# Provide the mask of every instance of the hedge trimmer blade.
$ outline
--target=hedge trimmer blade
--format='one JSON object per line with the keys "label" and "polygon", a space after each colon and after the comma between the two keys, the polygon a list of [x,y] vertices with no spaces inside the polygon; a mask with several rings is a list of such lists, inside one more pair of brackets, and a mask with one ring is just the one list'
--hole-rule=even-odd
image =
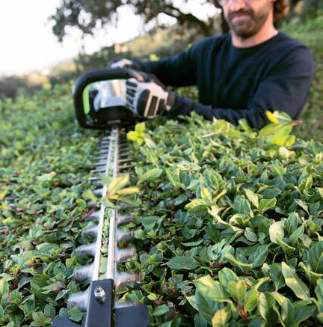
{"label": "hedge trimmer blade", "polygon": [[[87,218],[89,223],[82,233],[85,242],[74,250],[76,255],[82,260],[90,262],[75,269],[73,276],[76,281],[89,286],[83,292],[72,294],[68,300],[68,306],[78,308],[87,314],[82,326],[89,327],[109,326],[113,325],[118,327],[127,326],[148,326],[147,308],[143,305],[132,303],[115,303],[114,298],[114,290],[126,285],[140,282],[140,277],[138,273],[119,272],[117,268],[119,264],[135,258],[136,250],[130,243],[133,236],[131,232],[120,227],[132,221],[132,217],[128,215],[120,215],[117,207],[111,208],[107,207],[105,201],[108,187],[101,181],[115,178],[122,172],[126,171],[130,166],[128,146],[125,140],[125,131],[118,128],[112,128],[100,143],[99,155],[90,181],[93,186],[93,193],[100,199],[100,203],[91,203],[92,212]],[[57,327],[79,326],[65,318],[57,318],[53,324]]]}

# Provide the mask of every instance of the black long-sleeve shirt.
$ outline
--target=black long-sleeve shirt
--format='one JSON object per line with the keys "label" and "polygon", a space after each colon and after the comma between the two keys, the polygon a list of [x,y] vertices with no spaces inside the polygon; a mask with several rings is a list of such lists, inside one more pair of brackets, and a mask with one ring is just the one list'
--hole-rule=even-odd
{"label": "black long-sleeve shirt", "polygon": [[306,100],[314,73],[314,62],[311,52],[307,47],[283,33],[279,33],[263,43],[247,48],[238,48],[233,46],[231,39],[231,34],[226,34],[205,38],[185,51],[177,55],[165,58],[155,62],[141,62],[140,66],[143,71],[154,74],[166,85],[176,87],[197,85],[199,93],[199,102],[195,102],[190,99],[176,95],[172,112],[178,115],[186,115],[194,111],[208,119],[218,118],[227,120],[235,124],[244,117],[252,127],[260,128],[268,122],[265,115],[266,110],[277,110],[286,112],[294,119],[298,117],[301,112]]}

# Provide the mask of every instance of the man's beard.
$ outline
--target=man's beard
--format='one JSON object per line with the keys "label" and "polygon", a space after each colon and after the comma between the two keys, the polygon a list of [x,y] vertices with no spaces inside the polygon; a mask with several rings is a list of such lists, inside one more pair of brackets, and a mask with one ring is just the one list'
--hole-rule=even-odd
{"label": "man's beard", "polygon": [[[267,19],[270,11],[265,8],[256,15],[254,11],[250,9],[242,9],[238,11],[229,13],[226,18],[231,30],[238,36],[243,39],[246,39],[255,35],[261,28]],[[236,19],[235,17],[240,17]]]}

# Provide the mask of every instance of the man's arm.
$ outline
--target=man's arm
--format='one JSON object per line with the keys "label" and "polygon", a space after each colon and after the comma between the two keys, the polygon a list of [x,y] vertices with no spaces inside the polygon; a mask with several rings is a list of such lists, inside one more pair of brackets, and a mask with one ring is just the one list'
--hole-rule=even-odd
{"label": "man's arm", "polygon": [[310,52],[305,46],[290,53],[259,85],[256,92],[247,104],[246,108],[233,109],[231,108],[220,108],[208,105],[201,104],[184,97],[176,96],[174,105],[171,111],[170,115],[187,115],[194,111],[208,119],[212,120],[213,118],[224,119],[236,125],[240,119],[246,119],[251,126],[258,129],[264,126],[268,122],[265,113],[266,110],[277,110],[286,112],[294,119],[298,117],[302,110],[309,92],[310,86],[314,73],[314,64],[312,56]]}
{"label": "man's arm", "polygon": [[197,75],[198,59],[207,47],[217,40],[215,37],[207,37],[196,43],[184,51],[176,55],[163,58],[158,61],[140,61],[136,62],[141,70],[147,73],[155,75],[164,85],[175,87],[193,86],[197,84]]}
{"label": "man's arm", "polygon": [[174,56],[164,58],[158,61],[139,62],[140,70],[144,71],[144,72],[155,75],[162,83],[169,86],[178,87],[191,86],[196,84],[196,74],[190,50],[187,50],[183,52]]}

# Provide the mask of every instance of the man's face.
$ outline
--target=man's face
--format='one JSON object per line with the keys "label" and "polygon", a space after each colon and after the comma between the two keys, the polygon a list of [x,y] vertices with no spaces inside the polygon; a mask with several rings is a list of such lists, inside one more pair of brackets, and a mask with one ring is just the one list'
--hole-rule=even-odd
{"label": "man's face", "polygon": [[256,34],[261,28],[267,20],[273,9],[274,0],[224,0],[222,5],[225,18],[229,25],[231,30],[238,36],[243,39],[246,39]]}

